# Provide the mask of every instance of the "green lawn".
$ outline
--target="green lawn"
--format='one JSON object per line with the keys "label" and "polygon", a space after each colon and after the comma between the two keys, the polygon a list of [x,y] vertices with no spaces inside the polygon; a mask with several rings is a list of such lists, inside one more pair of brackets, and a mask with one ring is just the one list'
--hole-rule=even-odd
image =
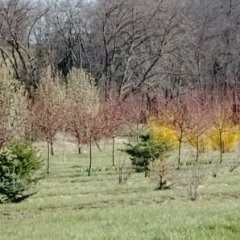
{"label": "green lawn", "polygon": [[[185,170],[175,171],[171,174],[172,181],[176,182],[170,190],[162,191],[155,191],[156,184],[150,178],[145,178],[143,174],[132,174],[126,184],[118,184],[118,171],[111,166],[111,144],[106,142],[100,144],[103,151],[101,153],[95,146],[93,154],[93,169],[92,176],[87,177],[88,155],[88,147],[83,148],[83,153],[80,157],[73,142],[58,142],[55,147],[55,155],[51,161],[50,175],[43,179],[38,186],[39,191],[36,195],[19,204],[12,204],[0,205],[0,240],[59,240],[90,239],[151,240],[192,240],[196,239],[201,240],[207,239],[216,240],[240,240],[240,169],[229,174],[230,163],[237,160],[236,154],[225,154],[223,166],[217,167],[218,178],[212,178],[212,172],[216,170],[215,165],[203,165],[201,170],[204,175],[199,191],[199,199],[193,202],[188,199]],[[217,153],[202,155],[202,162],[217,161]],[[126,161],[126,165],[130,164],[126,156],[118,152],[116,158],[116,167],[121,161]],[[183,161],[193,158],[194,153],[185,148],[183,156]],[[45,158],[45,144],[38,144]],[[121,141],[116,145],[121,148]],[[177,156],[173,155],[173,159]]]}

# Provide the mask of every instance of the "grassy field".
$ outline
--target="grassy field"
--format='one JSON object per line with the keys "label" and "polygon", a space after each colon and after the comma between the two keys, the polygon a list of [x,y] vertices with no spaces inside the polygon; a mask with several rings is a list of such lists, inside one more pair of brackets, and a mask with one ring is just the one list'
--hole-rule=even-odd
{"label": "grassy field", "polygon": [[[100,144],[102,152],[94,147],[93,158],[93,171],[91,177],[87,177],[88,155],[87,146],[83,150],[83,154],[79,157],[75,144],[67,142],[58,142],[55,148],[55,155],[51,161],[50,175],[43,179],[38,186],[39,191],[36,195],[19,204],[12,204],[0,205],[0,240],[52,240],[97,239],[106,240],[110,239],[123,240],[149,240],[202,240],[206,239],[217,240],[240,240],[240,170],[229,173],[230,163],[238,158],[233,154],[224,154],[224,166],[202,165],[203,178],[199,190],[199,196],[197,201],[190,201],[188,197],[184,170],[174,171],[171,178],[175,183],[170,190],[160,191],[155,191],[156,183],[149,178],[145,178],[143,174],[132,174],[125,184],[118,184],[118,171],[111,166],[111,144],[106,142]],[[116,158],[116,167],[123,161],[130,165],[129,161],[123,153],[118,152]],[[201,157],[203,162],[216,161],[217,153],[212,153]],[[189,149],[185,149],[183,156],[183,161],[193,158],[193,154]],[[45,144],[38,144],[45,158]],[[217,177],[213,178],[211,173],[217,171]],[[118,147],[121,147],[122,141],[118,140]],[[173,155],[173,159],[177,156]]]}

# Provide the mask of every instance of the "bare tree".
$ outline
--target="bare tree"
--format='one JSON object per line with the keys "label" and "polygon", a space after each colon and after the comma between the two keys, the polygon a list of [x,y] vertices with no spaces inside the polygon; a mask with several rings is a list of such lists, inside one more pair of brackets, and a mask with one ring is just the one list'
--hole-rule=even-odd
{"label": "bare tree", "polygon": [[[213,125],[213,132],[211,137],[214,144],[214,147],[218,149],[220,154],[219,157],[219,162],[222,163],[223,159],[223,155],[227,149],[227,144],[230,143],[224,140],[226,140],[225,136],[230,134],[234,134],[234,127],[235,127],[232,122],[232,116],[233,114],[232,109],[231,98],[227,94],[224,99],[220,93],[215,93],[215,98],[212,104],[213,120],[212,119]],[[235,142],[233,142],[233,145],[235,145]]]}
{"label": "bare tree", "polygon": [[192,201],[193,201],[197,200],[198,196],[198,192],[201,185],[204,180],[205,174],[204,175],[204,171],[198,164],[194,164],[196,165],[188,166],[185,170],[185,178],[187,187],[187,191],[189,199]]}
{"label": "bare tree", "polygon": [[5,63],[9,62],[14,71],[15,78],[23,81],[29,87],[36,87],[37,82],[39,77],[39,70],[40,66],[37,64],[36,57],[34,54],[35,42],[33,38],[33,32],[37,23],[40,21],[43,16],[48,10],[48,8],[44,8],[44,6],[37,2],[16,0],[16,1],[11,0],[1,1],[0,8],[1,17],[0,32],[0,53],[2,58]]}
{"label": "bare tree", "polygon": [[187,120],[186,122],[187,126],[186,135],[186,139],[196,150],[196,161],[198,161],[200,153],[206,151],[209,146],[208,147],[209,144],[208,135],[211,128],[213,118],[212,117],[211,101],[210,100],[206,92],[200,91],[194,91],[188,93],[187,104]]}
{"label": "bare tree", "polygon": [[174,129],[177,133],[176,137],[178,142],[178,157],[177,161],[178,169],[180,168],[181,163],[182,147],[184,140],[185,140],[188,127],[188,107],[187,109],[188,103],[188,96],[186,93],[172,99],[160,99],[158,112],[157,121],[164,126],[170,127]]}
{"label": "bare tree", "polygon": [[156,160],[151,164],[150,169],[150,176],[156,181],[158,185],[157,190],[164,190],[170,188],[170,186],[174,183],[170,183],[170,175],[173,169],[173,166],[167,158],[166,156]]}

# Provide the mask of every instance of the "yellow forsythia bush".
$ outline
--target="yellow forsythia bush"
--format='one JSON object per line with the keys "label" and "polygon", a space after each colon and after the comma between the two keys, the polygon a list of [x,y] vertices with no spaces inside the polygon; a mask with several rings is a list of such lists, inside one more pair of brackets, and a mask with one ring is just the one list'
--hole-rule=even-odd
{"label": "yellow forsythia bush", "polygon": [[157,123],[151,122],[149,122],[149,126],[151,131],[152,131],[153,137],[156,141],[163,141],[168,143],[174,147],[177,146],[178,142],[178,138],[179,138],[177,131],[171,127],[162,125]]}
{"label": "yellow forsythia bush", "polygon": [[190,133],[187,137],[187,139],[188,143],[196,149],[198,148],[198,151],[201,153],[205,152],[205,151],[210,149],[211,147],[211,141],[207,135],[202,135],[198,137],[195,135],[190,135]]}
{"label": "yellow forsythia bush", "polygon": [[[214,128],[210,131],[209,138],[211,141],[211,148],[214,150],[221,150],[222,147],[223,152],[230,152],[234,150],[239,142],[239,135],[237,130],[235,126],[232,126],[231,125],[224,127],[221,131],[221,135],[219,129]],[[221,142],[222,139],[222,144]]]}

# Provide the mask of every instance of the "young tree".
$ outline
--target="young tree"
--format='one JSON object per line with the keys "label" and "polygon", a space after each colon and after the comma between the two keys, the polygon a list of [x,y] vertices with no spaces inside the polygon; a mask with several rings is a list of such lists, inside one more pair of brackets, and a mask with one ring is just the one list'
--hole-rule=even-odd
{"label": "young tree", "polygon": [[125,116],[126,120],[126,124],[130,130],[131,134],[135,137],[137,141],[139,141],[139,137],[147,128],[146,124],[147,112],[147,102],[145,97],[140,93],[138,94],[133,94],[128,97],[124,102]]}
{"label": "young tree", "polygon": [[34,123],[39,134],[44,137],[47,143],[47,174],[49,174],[50,166],[50,153],[53,154],[53,145],[54,139],[58,131],[60,131],[63,126],[64,122],[65,98],[66,100],[65,92],[63,87],[60,83],[58,76],[53,76],[49,67],[44,75],[42,75],[40,83],[38,87],[34,102],[33,109]]}
{"label": "young tree", "polygon": [[0,203],[5,202],[19,202],[23,200],[37,192],[33,190],[33,187],[41,177],[40,169],[42,168],[42,160],[39,155],[38,151],[30,143],[20,140],[14,141],[7,145],[7,147],[0,151]]}
{"label": "young tree", "polygon": [[13,74],[11,70],[7,65],[3,66],[3,64],[0,68],[0,149],[4,143],[10,140],[15,137],[24,137],[23,133],[26,125],[27,125],[28,114],[27,107],[27,98],[24,87],[18,81],[13,78]]}
{"label": "young tree", "polygon": [[231,166],[230,171],[231,172],[232,172],[240,166],[239,156],[240,152],[240,91],[239,87],[237,87],[233,90],[232,94],[233,98],[233,104],[232,109],[233,111],[232,120],[238,130],[238,141],[239,139],[238,146],[237,163]]}
{"label": "young tree", "polygon": [[199,193],[199,188],[202,183],[203,182],[205,177],[204,171],[196,162],[196,164],[189,166],[185,169],[185,178],[187,190],[187,193],[190,201],[196,201],[198,197]]}
{"label": "young tree", "polygon": [[140,137],[140,141],[136,145],[128,144],[124,150],[123,151],[127,153],[129,155],[132,162],[133,167],[135,168],[137,172],[144,172],[146,178],[150,168],[150,164],[154,162],[154,161],[158,159],[162,159],[166,153],[167,152],[171,150],[171,146],[167,143],[163,141],[159,142],[154,141],[151,134],[146,134],[148,135],[141,135]]}
{"label": "young tree", "polygon": [[211,107],[213,112],[213,126],[210,133],[210,137],[212,144],[212,148],[215,150],[219,150],[220,154],[219,157],[219,161],[221,164],[223,160],[223,156],[224,152],[233,150],[236,146],[238,142],[238,136],[237,132],[236,127],[233,123],[232,118],[233,114],[231,101],[229,97],[227,96],[226,95],[224,99],[220,97],[220,93],[219,92],[217,96],[217,93]]}
{"label": "young tree", "polygon": [[112,165],[115,166],[115,139],[117,136],[119,130],[126,122],[126,112],[122,102],[114,95],[112,94],[109,98],[100,105],[100,109],[99,116],[102,121],[103,126],[102,131],[103,136],[107,137],[112,139]]}
{"label": "young tree", "polygon": [[68,108],[68,113],[67,118],[66,129],[74,134],[78,142],[78,149],[80,154],[81,150],[80,144],[89,144],[89,161],[88,176],[92,175],[91,174],[92,162],[92,146],[93,142],[98,140],[100,135],[100,129],[103,128],[103,123],[98,121],[99,117],[99,98],[98,91],[95,85],[95,80],[86,72],[82,69],[77,69],[73,68],[67,77],[67,86]]}
{"label": "young tree", "polygon": [[82,122],[84,129],[84,137],[82,141],[83,144],[88,144],[89,146],[89,159],[88,176],[92,175],[91,174],[92,166],[93,155],[92,154],[92,146],[94,142],[96,143],[102,136],[102,126],[103,128],[102,124],[103,124],[99,115],[94,114],[85,112],[83,116],[83,122]]}
{"label": "young tree", "polygon": [[187,118],[186,125],[187,123],[186,135],[186,139],[190,145],[192,145],[196,150],[196,161],[198,161],[200,152],[204,152],[210,144],[209,141],[208,135],[212,122],[211,112],[212,112],[210,108],[210,99],[208,98],[206,93],[198,91],[192,91],[194,92],[189,92],[189,94],[187,100],[187,112],[186,114]]}
{"label": "young tree", "polygon": [[151,177],[155,180],[156,180],[158,185],[157,190],[164,190],[170,188],[171,183],[170,185],[168,178],[170,178],[170,176],[169,176],[172,170],[172,165],[167,158],[167,156],[162,155],[164,156],[162,156],[151,164],[150,167],[150,171]]}
{"label": "young tree", "polygon": [[182,146],[187,129],[187,100],[186,95],[181,95],[173,99],[160,99],[159,106],[158,115],[156,120],[156,124],[157,123],[171,130],[172,134],[174,133],[174,138],[176,138],[178,143],[178,159],[177,163],[179,168],[181,164],[181,156]]}
{"label": "young tree", "polygon": [[82,69],[77,69],[73,68],[70,72],[67,77],[67,96],[68,102],[67,113],[66,130],[70,131],[74,135],[77,140],[78,145],[78,149],[79,155],[81,152],[81,144],[84,140],[86,136],[86,131],[85,126],[86,122],[86,116],[93,114],[93,116],[97,114],[99,107],[99,100],[98,91],[95,85],[95,80],[87,73]]}

